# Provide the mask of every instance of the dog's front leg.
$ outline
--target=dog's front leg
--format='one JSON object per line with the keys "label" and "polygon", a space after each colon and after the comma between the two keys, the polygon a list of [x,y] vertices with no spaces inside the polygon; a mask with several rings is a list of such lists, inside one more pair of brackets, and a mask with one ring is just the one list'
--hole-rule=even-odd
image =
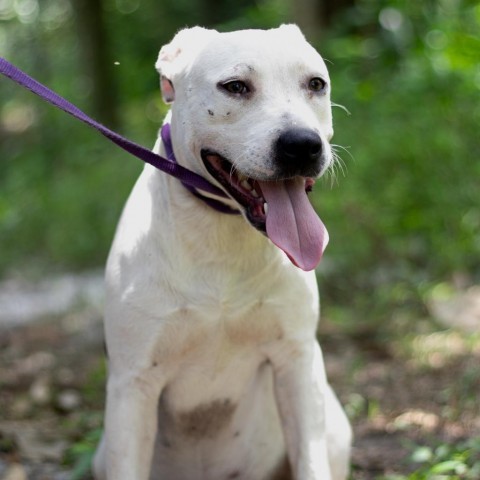
{"label": "dog's front leg", "polygon": [[326,426],[326,396],[327,384],[322,354],[318,342],[314,339],[303,341],[291,341],[272,352],[270,359],[273,365],[274,373],[275,393],[283,428],[290,463],[296,480],[332,480],[327,451]]}
{"label": "dog's front leg", "polygon": [[105,418],[106,476],[107,480],[148,480],[150,472],[154,443],[157,430],[157,412],[158,400],[164,383],[159,377],[158,372],[144,371],[118,374],[120,375],[111,374],[108,381],[106,420]]}

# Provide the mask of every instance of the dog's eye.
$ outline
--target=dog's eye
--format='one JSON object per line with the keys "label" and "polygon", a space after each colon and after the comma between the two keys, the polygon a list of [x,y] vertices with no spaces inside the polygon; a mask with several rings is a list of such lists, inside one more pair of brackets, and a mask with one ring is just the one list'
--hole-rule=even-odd
{"label": "dog's eye", "polygon": [[327,84],[326,83],[323,79],[318,77],[313,77],[309,82],[308,86],[309,90],[313,91],[314,92],[323,92],[326,88]]}
{"label": "dog's eye", "polygon": [[247,84],[241,81],[235,80],[236,81],[232,81],[222,84],[221,87],[230,93],[236,95],[243,95],[249,92],[250,90],[247,85]]}

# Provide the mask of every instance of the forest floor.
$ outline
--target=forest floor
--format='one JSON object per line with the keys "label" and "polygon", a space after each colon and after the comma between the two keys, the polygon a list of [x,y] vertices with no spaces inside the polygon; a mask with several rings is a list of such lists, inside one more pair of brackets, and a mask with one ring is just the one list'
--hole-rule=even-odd
{"label": "forest floor", "polygon": [[[383,478],[403,478],[423,463],[435,461],[430,457],[437,447],[451,448],[471,439],[480,438],[480,342],[471,335],[452,329],[445,329],[393,340],[378,340],[372,332],[346,333],[326,317],[322,321],[320,336],[330,380],[350,416],[355,432],[352,463],[352,480],[371,480]],[[64,480],[89,479],[88,464],[102,426],[104,397],[105,365],[101,311],[96,307],[78,305],[67,312],[48,316],[32,323],[26,322],[0,330],[0,480]]]}

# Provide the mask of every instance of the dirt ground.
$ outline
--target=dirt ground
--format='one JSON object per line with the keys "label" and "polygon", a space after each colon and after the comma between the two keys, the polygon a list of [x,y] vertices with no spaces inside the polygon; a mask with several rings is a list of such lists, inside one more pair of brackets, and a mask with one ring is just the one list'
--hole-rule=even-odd
{"label": "dirt ground", "polygon": [[[351,418],[355,431],[352,480],[373,480],[386,474],[410,472],[413,464],[408,460],[414,445],[432,445],[439,441],[452,443],[480,435],[479,378],[480,346],[469,341],[468,336],[448,330],[416,336],[409,341],[378,341],[371,332],[346,334],[326,318],[322,323],[320,334],[330,380]],[[98,311],[83,310],[0,331],[0,480],[62,480],[72,478],[89,478],[78,464],[87,459],[101,427],[105,376],[103,336],[100,316]]]}

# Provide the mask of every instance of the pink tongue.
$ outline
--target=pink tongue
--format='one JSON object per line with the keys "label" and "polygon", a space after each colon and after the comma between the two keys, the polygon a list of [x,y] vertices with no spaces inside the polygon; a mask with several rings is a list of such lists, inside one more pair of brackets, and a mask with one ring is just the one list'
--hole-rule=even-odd
{"label": "pink tongue", "polygon": [[285,252],[293,263],[298,267],[306,271],[312,270],[317,266],[328,243],[328,234],[325,227],[315,212],[307,197],[305,190],[305,179],[299,177],[277,182],[259,182],[264,197],[268,205],[268,211],[266,221],[267,235],[274,244]]}

